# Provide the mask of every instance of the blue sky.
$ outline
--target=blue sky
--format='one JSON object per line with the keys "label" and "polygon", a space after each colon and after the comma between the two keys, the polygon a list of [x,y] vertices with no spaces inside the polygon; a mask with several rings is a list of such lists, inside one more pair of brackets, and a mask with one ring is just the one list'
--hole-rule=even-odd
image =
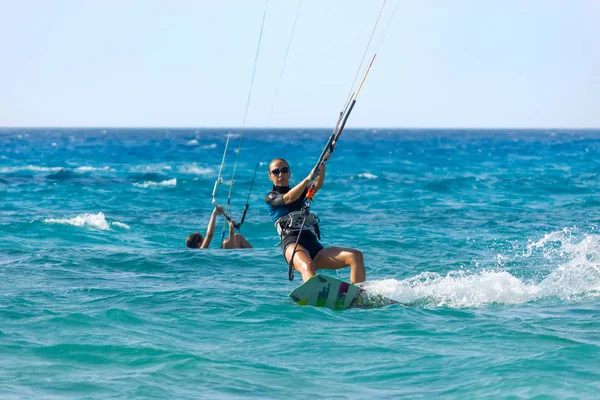
{"label": "blue sky", "polygon": [[[115,127],[238,127],[242,126],[265,0],[171,1],[0,0],[0,126]],[[380,36],[398,0],[388,0],[372,46],[380,45],[378,56],[347,127],[470,128],[600,128],[600,2],[593,0],[488,0],[425,0],[401,1],[384,39]],[[302,0],[296,29],[270,124],[271,127],[332,127],[347,95],[382,3],[378,0]],[[298,0],[270,0],[246,127],[266,127],[296,11]]]}

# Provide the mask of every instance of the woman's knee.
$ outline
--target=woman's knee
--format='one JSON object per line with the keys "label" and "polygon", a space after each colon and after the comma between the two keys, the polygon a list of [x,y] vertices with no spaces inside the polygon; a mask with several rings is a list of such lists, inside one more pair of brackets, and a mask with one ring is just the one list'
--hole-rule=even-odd
{"label": "woman's knee", "polygon": [[297,269],[301,270],[305,270],[305,271],[313,274],[317,274],[316,273],[315,263],[311,260],[308,260],[300,259],[300,257],[294,257],[294,265]]}
{"label": "woman's knee", "polygon": [[314,274],[316,274],[316,270],[315,265],[312,261],[306,265],[306,270],[311,273]]}

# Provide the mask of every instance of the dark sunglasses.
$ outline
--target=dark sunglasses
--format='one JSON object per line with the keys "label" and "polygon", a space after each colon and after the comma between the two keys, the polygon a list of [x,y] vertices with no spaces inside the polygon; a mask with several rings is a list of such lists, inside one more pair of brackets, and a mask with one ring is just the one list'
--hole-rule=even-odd
{"label": "dark sunglasses", "polygon": [[285,174],[290,172],[290,171],[289,167],[284,167],[282,168],[277,168],[272,170],[271,173],[273,175],[277,176],[281,173]]}

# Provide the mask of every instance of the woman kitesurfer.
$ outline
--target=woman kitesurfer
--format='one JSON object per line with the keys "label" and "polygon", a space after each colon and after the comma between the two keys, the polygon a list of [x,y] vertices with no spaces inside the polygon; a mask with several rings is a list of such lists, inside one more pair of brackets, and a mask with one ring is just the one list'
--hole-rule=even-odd
{"label": "woman kitesurfer", "polygon": [[[204,239],[201,233],[196,232],[188,236],[186,240],[186,246],[189,248],[200,248],[204,249],[209,247],[214,235],[215,226],[217,215],[224,215],[225,213],[222,207],[216,205],[213,211],[208,225],[206,234]],[[231,249],[252,248],[251,244],[240,234],[235,233],[235,222],[232,218],[229,222],[229,237],[222,242],[221,249]]]}
{"label": "woman kitesurfer", "polygon": [[[293,256],[293,265],[296,270],[301,273],[304,281],[315,275],[316,270],[323,269],[334,270],[351,266],[350,278],[352,283],[359,283],[365,281],[366,275],[362,253],[355,249],[339,247],[332,247],[324,248],[319,242],[318,218],[313,214],[309,214],[303,226],[302,221],[305,215],[301,210],[308,191],[308,187],[314,176],[314,171],[297,185],[290,189],[289,183],[291,172],[288,162],[282,158],[276,158],[269,164],[269,178],[273,184],[273,190],[268,193],[265,200],[268,205],[271,217],[281,237],[282,248],[286,261],[290,262]],[[325,176],[325,162],[316,176],[314,189],[316,193],[322,186]],[[327,153],[324,160],[327,160],[329,155]],[[297,247],[294,245],[299,237]]]}

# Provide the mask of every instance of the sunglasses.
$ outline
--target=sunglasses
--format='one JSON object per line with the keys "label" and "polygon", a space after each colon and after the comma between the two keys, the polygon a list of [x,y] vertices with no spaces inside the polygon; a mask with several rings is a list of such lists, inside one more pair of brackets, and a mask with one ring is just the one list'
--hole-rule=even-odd
{"label": "sunglasses", "polygon": [[273,169],[270,173],[273,175],[277,176],[281,173],[285,174],[290,172],[290,171],[289,167],[282,167],[284,168],[279,168]]}

